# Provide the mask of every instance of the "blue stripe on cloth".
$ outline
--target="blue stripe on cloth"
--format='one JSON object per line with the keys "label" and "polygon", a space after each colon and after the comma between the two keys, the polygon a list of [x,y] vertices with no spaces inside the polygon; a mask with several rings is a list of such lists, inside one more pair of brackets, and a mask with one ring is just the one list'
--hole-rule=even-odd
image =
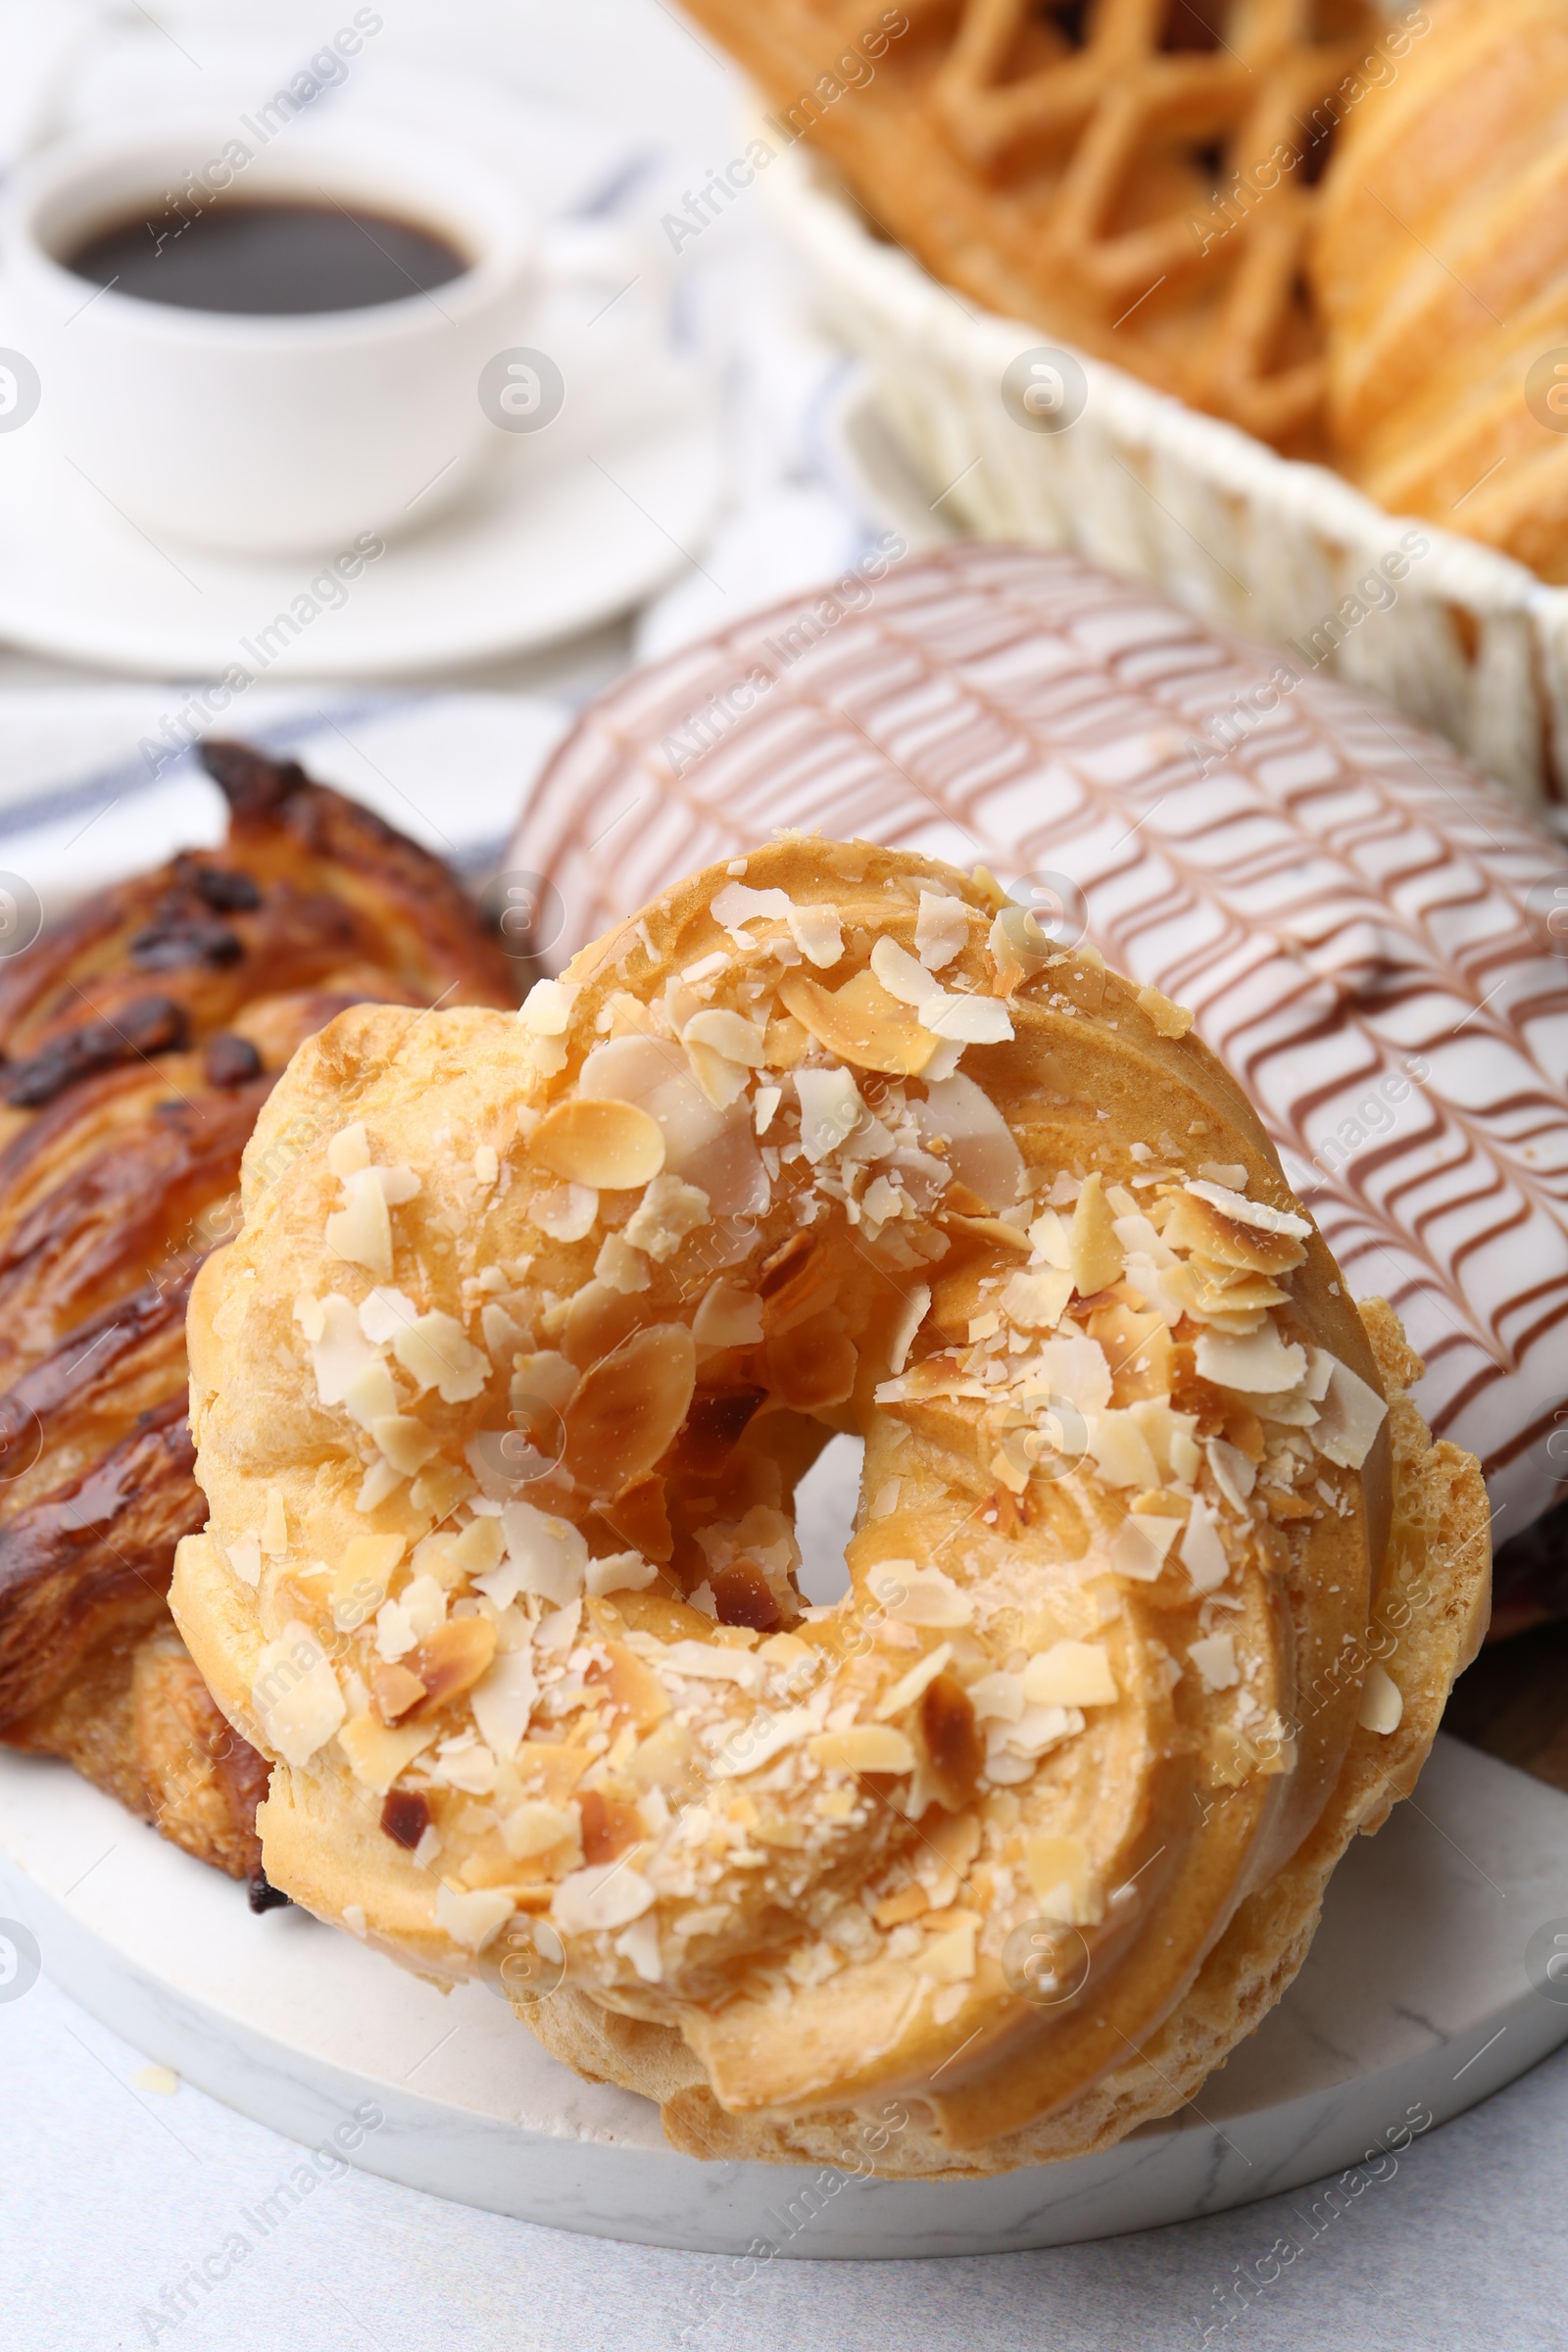
{"label": "blue stripe on cloth", "polygon": [[[163,787],[182,774],[203,774],[193,744],[172,755],[157,774],[150,773],[144,758],[125,760],[71,780],[51,783],[12,802],[0,804],[0,841],[77,815],[88,815],[111,798],[122,803]],[[348,697],[328,707],[322,705],[263,724],[238,729],[239,738],[274,755],[291,751],[337,719],[353,721],[416,708],[439,698],[432,691]]]}

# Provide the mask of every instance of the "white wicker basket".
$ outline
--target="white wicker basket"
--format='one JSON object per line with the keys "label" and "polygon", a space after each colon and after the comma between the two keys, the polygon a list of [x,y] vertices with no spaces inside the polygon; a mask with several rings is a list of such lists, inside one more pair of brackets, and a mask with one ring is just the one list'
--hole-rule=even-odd
{"label": "white wicker basket", "polygon": [[[1008,362],[1050,340],[1041,329],[982,312],[936,281],[900,248],[876,238],[799,148],[778,156],[760,180],[774,217],[808,265],[828,331],[867,363],[883,418],[933,503],[974,534],[1064,549],[1153,583],[1190,611],[1268,644],[1304,644],[1407,529],[1328,469],[1288,460],[1247,435],[1081,352],[1088,402],[1070,430],[1030,432],[1013,421],[1000,394]],[[1420,523],[1431,550],[1414,564],[1393,606],[1353,624],[1322,667],[1385,697],[1449,737],[1532,806],[1568,801],[1568,589],[1547,587],[1522,566],[1472,540]]]}

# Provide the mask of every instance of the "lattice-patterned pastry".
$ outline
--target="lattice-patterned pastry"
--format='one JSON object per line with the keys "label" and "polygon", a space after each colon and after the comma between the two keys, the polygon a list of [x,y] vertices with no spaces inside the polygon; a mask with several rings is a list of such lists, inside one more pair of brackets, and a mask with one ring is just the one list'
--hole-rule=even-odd
{"label": "lattice-patterned pastry", "polygon": [[507,1004],[510,970],[445,868],[353,802],[237,745],[209,745],[204,756],[232,808],[229,840],[93,896],[0,974],[0,1741],[64,1757],[180,1845],[265,1891],[253,1823],[268,1765],[220,1717],[170,1621],[165,1598],[177,1540],[206,1521],[186,1423],[185,1305],[205,1252],[235,1229],[240,1158],[260,1107],[298,1043],[354,1002]]}
{"label": "lattice-patterned pastry", "polygon": [[1345,87],[1370,47],[1371,13],[1357,0],[960,0],[886,11],[869,30],[863,0],[691,0],[691,12],[728,46],[767,93],[785,137],[805,131],[839,168],[869,218],[949,284],[1004,314],[1026,319],[1285,448],[1315,447],[1324,389],[1321,340],[1299,269]]}

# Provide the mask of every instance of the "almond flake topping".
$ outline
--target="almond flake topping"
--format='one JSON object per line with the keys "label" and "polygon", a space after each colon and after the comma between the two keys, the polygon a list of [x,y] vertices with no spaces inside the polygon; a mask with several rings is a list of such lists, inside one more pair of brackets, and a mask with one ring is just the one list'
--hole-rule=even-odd
{"label": "almond flake topping", "polygon": [[534,1036],[554,1039],[564,1035],[568,1028],[573,993],[559,981],[546,978],[536,982],[525,999],[516,1016],[520,1025]]}
{"label": "almond flake topping", "polygon": [[1234,1636],[1229,1633],[1215,1633],[1190,1644],[1187,1653],[1206,1692],[1215,1693],[1234,1687],[1240,1681],[1240,1671],[1236,1656]]}
{"label": "almond flake topping", "polygon": [[641,1188],[661,1172],[665,1160],[665,1139],[657,1121],[644,1109],[621,1100],[577,1097],[556,1105],[545,1116],[529,1141],[529,1155],[568,1183],[594,1189],[626,1190]]}
{"label": "almond flake topping", "polygon": [[1248,1393],[1276,1394],[1293,1390],[1307,1372],[1305,1348],[1283,1339],[1273,1324],[1267,1322],[1248,1337],[1231,1337],[1205,1331],[1198,1339],[1194,1352],[1198,1374],[1221,1387]]}
{"label": "almond flake topping", "polygon": [[963,901],[921,887],[915,931],[915,941],[919,961],[930,972],[939,971],[968,944],[970,917],[969,910]]}
{"label": "almond flake topping", "polygon": [[1313,1228],[1305,1217],[1273,1208],[1265,1203],[1251,1200],[1242,1193],[1215,1181],[1200,1178],[1189,1182],[1184,1189],[1191,1195],[1205,1201],[1235,1222],[1271,1234],[1283,1234],[1297,1240],[1306,1240]]}
{"label": "almond flake topping", "polygon": [[1012,1039],[1014,1032],[1004,1007],[997,999],[968,995],[952,995],[941,988],[924,965],[886,934],[878,939],[872,951],[871,968],[889,994],[913,1007],[922,1026],[936,1036],[964,1044],[1000,1043]]}

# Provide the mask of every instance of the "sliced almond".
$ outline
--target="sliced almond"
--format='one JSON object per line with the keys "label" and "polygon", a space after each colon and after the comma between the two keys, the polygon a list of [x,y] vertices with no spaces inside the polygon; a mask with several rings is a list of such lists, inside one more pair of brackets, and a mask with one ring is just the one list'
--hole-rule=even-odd
{"label": "sliced almond", "polygon": [[1053,951],[1031,910],[1011,905],[999,912],[993,920],[987,944],[995,971],[995,994],[1010,998],[1018,987],[1042,970]]}
{"label": "sliced almond", "polygon": [[595,1260],[595,1274],[599,1283],[628,1297],[647,1291],[651,1286],[652,1278],[647,1258],[619,1233],[612,1232],[605,1236]]}
{"label": "sliced almond", "polygon": [[1374,1662],[1369,1667],[1363,1684],[1358,1716],[1359,1726],[1381,1736],[1388,1736],[1397,1729],[1403,1713],[1403,1698],[1398,1687],[1381,1664]]}
{"label": "sliced almond", "polygon": [[1086,1179],[1079,1194],[1071,1227],[1072,1269],[1076,1291],[1086,1297],[1106,1288],[1121,1276],[1125,1252],[1115,1231],[1113,1212],[1104,1195],[1101,1174],[1096,1170]]}
{"label": "sliced almond", "polygon": [[434,1724],[389,1728],[368,1711],[350,1718],[339,1728],[338,1739],[356,1780],[374,1793],[384,1795],[408,1765],[439,1737],[439,1727]]}
{"label": "sliced almond", "polygon": [[947,1227],[968,1232],[999,1247],[1015,1251],[1025,1256],[1031,1255],[1031,1245],[1027,1232],[1000,1217],[953,1212],[939,1213],[939,1221]]}
{"label": "sliced almond", "polygon": [[700,1303],[691,1329],[698,1348],[721,1350],[758,1344],[763,1337],[761,1298],[754,1292],[737,1286],[720,1277],[715,1277]]}
{"label": "sliced almond", "polygon": [[400,1663],[390,1663],[378,1659],[369,1663],[368,1676],[374,1708],[383,1725],[394,1727],[426,1697],[425,1687],[416,1675]]}
{"label": "sliced almond", "polygon": [[370,1438],[391,1466],[402,1476],[411,1477],[419,1472],[439,1448],[438,1442],[416,1416],[401,1413],[374,1417],[369,1426]]}
{"label": "sliced almond", "polygon": [[391,1576],[407,1547],[403,1536],[387,1534],[354,1537],[347,1543],[334,1575],[330,1594],[334,1626],[340,1631],[353,1631],[372,1617],[386,1598]]}
{"label": "sliced almond", "polygon": [[593,1760],[584,1747],[564,1742],[524,1740],[513,1760],[524,1789],[528,1794],[542,1795],[554,1802],[564,1803]]}
{"label": "sliced almond", "polygon": [[628,1102],[613,1100],[578,1097],[558,1104],[544,1116],[528,1143],[531,1155],[563,1180],[596,1190],[631,1190],[642,1186],[659,1174],[664,1163],[665,1142],[662,1128],[648,1112]]}
{"label": "sliced almond", "polygon": [[612,1709],[640,1733],[647,1733],[669,1713],[671,1702],[665,1687],[648,1665],[622,1643],[612,1641],[605,1644],[609,1666],[591,1668],[588,1681],[597,1698],[608,1700]]}
{"label": "sliced almond", "polygon": [[766,1043],[764,1033],[737,1012],[718,1007],[705,1007],[690,1018],[681,1031],[682,1044],[688,1047],[699,1045],[733,1062],[752,1068],[763,1066],[766,1060]]}
{"label": "sliced almond", "polygon": [[765,1051],[766,1066],[776,1070],[791,1070],[804,1056],[810,1043],[810,1034],[800,1021],[791,1015],[785,1014],[768,1022],[765,1035]]}
{"label": "sliced almond", "polygon": [[1158,1314],[1141,1314],[1120,1301],[1095,1312],[1088,1320],[1089,1334],[1101,1345],[1112,1373],[1112,1402],[1120,1408],[1143,1399],[1167,1396],[1171,1394],[1174,1354],[1169,1328]]}
{"label": "sliced almond", "polygon": [[575,1810],[538,1798],[524,1798],[505,1817],[501,1826],[501,1836],[508,1854],[514,1860],[529,1859],[546,1853],[568,1840],[576,1841],[578,1835],[578,1817]]}
{"label": "sliced almond", "polygon": [[1309,1219],[1296,1211],[1278,1209],[1263,1201],[1251,1200],[1245,1192],[1245,1171],[1240,1186],[1223,1185],[1212,1177],[1202,1177],[1189,1182],[1186,1189],[1192,1196],[1205,1200],[1233,1222],[1269,1233],[1282,1233],[1301,1241],[1308,1240],[1312,1230]]}
{"label": "sliced almond", "polygon": [[748,1080],[748,1070],[746,1066],[694,1040],[684,1046],[684,1051],[691,1072],[708,1102],[717,1111],[724,1111],[744,1095]]}
{"label": "sliced almond", "polygon": [[1013,1274],[1001,1294],[1002,1310],[1014,1325],[1030,1329],[1054,1329],[1065,1311],[1074,1285],[1070,1271],[1047,1267]]}
{"label": "sliced almond", "polygon": [[853,1395],[859,1354],[837,1309],[829,1307],[781,1333],[773,1333],[768,1340],[766,1360],[769,1384],[783,1402],[798,1410],[812,1412],[845,1402]]}
{"label": "sliced almond", "polygon": [[952,961],[968,944],[972,911],[962,900],[922,888],[919,897],[915,933],[915,946],[919,960],[928,971],[936,972]]}
{"label": "sliced almond", "polygon": [[594,1188],[571,1183],[558,1183],[541,1186],[527,1204],[528,1213],[540,1230],[554,1240],[565,1243],[584,1239],[593,1229],[599,1213],[599,1194]]}
{"label": "sliced almond", "polygon": [[839,960],[843,953],[842,923],[837,907],[826,903],[804,906],[792,906],[788,919],[793,940],[808,960],[819,968],[829,968]]}
{"label": "sliced almond", "polygon": [[1195,1358],[1198,1375],[1219,1387],[1266,1396],[1279,1396],[1295,1388],[1308,1370],[1304,1348],[1287,1341],[1274,1325],[1268,1324],[1243,1339],[1203,1332],[1196,1342]]}
{"label": "sliced almond", "polygon": [[1159,1482],[1159,1470],[1147,1440],[1130,1407],[1098,1413],[1089,1421],[1089,1449],[1103,1481],[1114,1487],[1146,1490]]}
{"label": "sliced almond", "polygon": [[1042,1834],[1029,1838],[1025,1843],[1025,1869],[1043,1916],[1068,1923],[1087,1923],[1090,1915],[1089,1892],[1089,1855],[1081,1839],[1074,1836]]}
{"label": "sliced almond", "polygon": [[1110,1545],[1109,1559],[1113,1573],[1150,1584],[1160,1578],[1169,1551],[1187,1523],[1183,1517],[1140,1514],[1135,1503],[1133,1513],[1118,1530]]}
{"label": "sliced almond", "polygon": [[924,1845],[939,1862],[945,1875],[959,1877],[967,1871],[980,1846],[982,1833],[980,1821],[972,1811],[955,1815],[944,1813],[929,1817],[922,1823],[920,1834]]}
{"label": "sliced almond", "polygon": [[1241,1678],[1237,1659],[1234,1635],[1228,1632],[1210,1635],[1189,1645],[1188,1655],[1205,1691],[1211,1693],[1235,1687]]}
{"label": "sliced almond", "polygon": [[1160,1036],[1175,1039],[1186,1035],[1193,1025],[1194,1015],[1189,1009],[1176,1004],[1153,986],[1145,986],[1138,991],[1137,1003]]}
{"label": "sliced almond", "polygon": [[662,1264],[675,1254],[687,1235],[710,1222],[709,1195],[700,1188],[666,1171],[654,1179],[623,1231],[624,1242]]}
{"label": "sliced almond", "polygon": [[930,1899],[926,1889],[916,1882],[911,1882],[877,1903],[871,1915],[877,1926],[886,1930],[916,1919],[931,1908]]}
{"label": "sliced almond", "polygon": [[953,1674],[944,1672],[929,1685],[919,1703],[919,1725],[926,1774],[942,1803],[952,1812],[962,1812],[973,1799],[975,1784],[985,1760],[985,1744],[978,1732],[974,1710],[966,1690]]}
{"label": "sliced almond", "polygon": [[474,1491],[474,1480],[465,1466],[437,1459],[427,1465],[410,1489],[410,1499],[415,1511],[427,1515],[437,1524],[446,1519],[462,1500]]}
{"label": "sliced almond", "polygon": [[1192,1497],[1170,1489],[1156,1488],[1135,1495],[1129,1507],[1134,1514],[1185,1521],[1191,1512]]}
{"label": "sliced almond", "polygon": [[807,1741],[808,1753],[820,1767],[862,1773],[899,1775],[912,1771],[916,1760],[914,1748],[906,1735],[890,1726],[859,1725],[838,1732],[820,1734]]}
{"label": "sliced almond", "polygon": [[659,1325],[639,1332],[586,1373],[565,1413],[566,1465],[573,1476],[592,1493],[612,1494],[654,1467],[684,1425],[695,1384],[696,1348],[690,1330],[678,1325]]}
{"label": "sliced almond", "polygon": [[1168,1297],[1198,1320],[1257,1315],[1286,1300],[1288,1295],[1265,1274],[1219,1265],[1196,1256],[1162,1271],[1162,1286]]}
{"label": "sliced almond", "polygon": [[[977,1914],[967,1913],[957,1916],[957,1923],[932,1938],[915,1958],[912,1965],[919,1974],[946,1984],[962,1983],[974,1977],[976,1965],[976,1937],[980,1922]],[[954,1914],[942,1914],[946,1919]]]}
{"label": "sliced almond", "polygon": [[665,1502],[665,1481],[656,1473],[637,1478],[601,1507],[600,1515],[621,1544],[630,1545],[646,1560],[662,1563],[672,1557],[673,1538]]}
{"label": "sliced almond", "polygon": [[943,1642],[924,1657],[883,1694],[877,1703],[874,1711],[878,1721],[886,1721],[903,1712],[922,1696],[927,1688],[947,1666],[952,1656],[952,1642]]}
{"label": "sliced almond", "polygon": [[466,1339],[458,1318],[442,1310],[431,1310],[407,1323],[400,1321],[391,1341],[393,1355],[414,1380],[420,1395],[435,1388],[444,1403],[467,1402],[479,1395],[490,1378],[492,1367],[485,1353]]}
{"label": "sliced almond", "polygon": [[554,1039],[565,1034],[575,992],[559,981],[546,978],[537,981],[529,992],[516,1017],[523,1028],[536,1037]]}
{"label": "sliced almond", "polygon": [[343,1401],[348,1414],[367,1430],[377,1419],[397,1416],[399,1409],[399,1400],[389,1370],[378,1358],[372,1358],[351,1377],[345,1388]]}
{"label": "sliced almond", "polygon": [[689,1730],[667,1715],[637,1746],[623,1768],[629,1779],[640,1788],[662,1788],[665,1792],[682,1798],[688,1790],[694,1791],[700,1781],[698,1754]]}
{"label": "sliced almond", "polygon": [[1224,1210],[1189,1188],[1170,1197],[1161,1237],[1171,1250],[1212,1260],[1217,1264],[1274,1276],[1303,1262],[1306,1253],[1302,1237],[1289,1228],[1301,1221],[1282,1218],[1280,1229],[1271,1231],[1257,1224],[1225,1214]]}
{"label": "sliced almond", "polygon": [[346,1204],[325,1218],[324,1238],[329,1251],[346,1261],[362,1266],[384,1282],[390,1281],[393,1270],[393,1237],[387,1200],[379,1180],[380,1170],[367,1166],[344,1178]]}
{"label": "sliced almond", "polygon": [[1331,1358],[1331,1379],[1320,1412],[1319,1425],[1313,1430],[1313,1444],[1336,1466],[1360,1470],[1387,1417],[1387,1405],[1382,1396],[1346,1365]]}
{"label": "sliced almond", "polygon": [[931,1911],[931,1896],[917,1880],[910,1880],[906,1886],[901,1886],[895,1895],[885,1895],[871,1914],[878,1927],[903,1927],[906,1919],[918,1919],[922,1912]]}
{"label": "sliced almond", "polygon": [[261,1647],[251,1690],[252,1705],[263,1727],[267,1743],[273,1753],[290,1765],[303,1766],[342,1724],[348,1709],[331,1663],[311,1627],[296,1617],[285,1624],[278,1639]]}
{"label": "sliced almond", "polygon": [[781,999],[806,1031],[844,1062],[892,1075],[914,1075],[924,1070],[937,1049],[938,1039],[922,1027],[912,1007],[895,998],[869,969],[863,971],[835,993],[798,971],[787,975],[779,990]]}
{"label": "sliced almond", "polygon": [[[562,1351],[571,1364],[583,1369],[606,1357],[651,1318],[639,1301],[639,1296],[597,1278],[583,1286],[573,1297],[562,1336]],[[540,1401],[559,1409],[565,1396],[543,1387],[537,1393]]]}
{"label": "sliced almond", "polygon": [[832,1068],[801,1068],[794,1079],[801,1115],[801,1147],[808,1160],[814,1165],[833,1156],[870,1133],[870,1115],[849,1069],[841,1066]]}
{"label": "sliced almond", "polygon": [[1063,1640],[1030,1658],[1021,1675],[1027,1703],[1095,1706],[1114,1703],[1119,1693],[1103,1645]]}
{"label": "sliced almond", "polygon": [[453,1617],[440,1625],[418,1644],[407,1663],[424,1689],[424,1706],[431,1711],[478,1683],[494,1658],[498,1638],[493,1620],[480,1616]]}
{"label": "sliced almond", "polygon": [[341,1180],[347,1180],[350,1176],[369,1167],[371,1163],[366,1126],[362,1121],[338,1132],[329,1140],[326,1155],[329,1171]]}
{"label": "sliced almond", "polygon": [[[494,1572],[505,1553],[505,1533],[499,1517],[474,1518],[460,1535],[439,1539],[447,1558],[464,1576],[474,1577]],[[416,1556],[416,1565],[422,1564],[422,1547]]]}

